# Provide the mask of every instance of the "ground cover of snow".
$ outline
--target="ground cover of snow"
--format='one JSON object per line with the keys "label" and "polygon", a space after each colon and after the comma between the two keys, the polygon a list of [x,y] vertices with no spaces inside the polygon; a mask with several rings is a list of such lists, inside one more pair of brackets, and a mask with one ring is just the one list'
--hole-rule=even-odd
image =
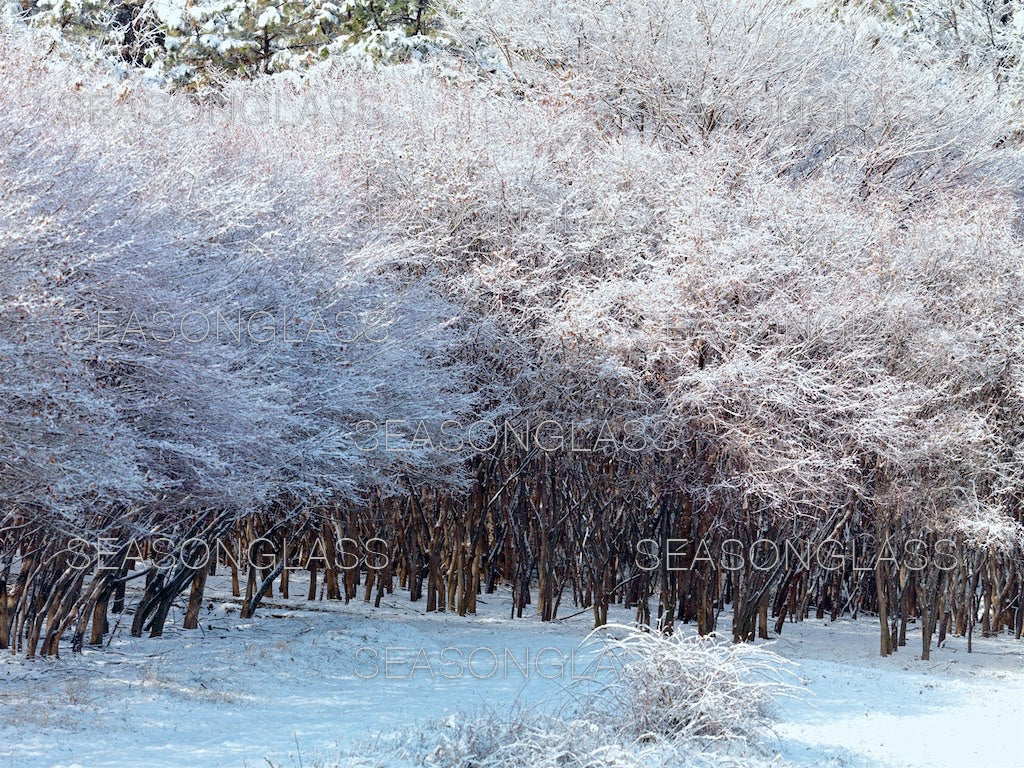
{"label": "ground cover of snow", "polygon": [[[379,609],[357,600],[347,604],[270,598],[252,620],[239,620],[237,604],[220,583],[208,593],[200,630],[180,631],[181,611],[174,615],[163,639],[130,638],[127,617],[117,624],[107,647],[34,662],[0,654],[0,765],[15,768],[213,768],[217,766],[344,766],[347,755],[373,752],[395,734],[408,735],[430,722],[435,729],[483,705],[499,713],[515,709],[556,713],[572,706],[574,694],[593,674],[600,655],[594,645],[578,650],[591,627],[590,612],[546,625],[533,617],[510,620],[508,594],[481,595],[476,618],[423,612],[423,603],[411,604],[404,595],[387,596]],[[804,699],[781,702],[765,765],[927,768],[1021,768],[1024,764],[1024,642],[976,637],[971,655],[963,638],[952,638],[926,662],[919,660],[919,641],[911,630],[906,648],[887,660],[877,656],[877,623],[866,616],[858,621],[788,623],[770,649],[795,662]],[[613,620],[628,623],[630,614],[621,610]],[[293,594],[306,594],[296,582]]]}

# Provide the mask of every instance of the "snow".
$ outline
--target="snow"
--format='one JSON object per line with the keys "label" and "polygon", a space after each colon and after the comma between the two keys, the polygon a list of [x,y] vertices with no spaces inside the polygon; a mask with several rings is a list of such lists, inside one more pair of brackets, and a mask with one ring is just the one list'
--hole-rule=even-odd
{"label": "snow", "polygon": [[257,29],[263,29],[268,26],[274,26],[280,23],[282,17],[276,7],[269,6],[261,13],[256,23]]}
{"label": "snow", "polygon": [[182,17],[186,9],[186,4],[185,0],[155,0],[154,9],[159,19],[165,23],[171,29],[180,28]]}
{"label": "snow", "polygon": [[[42,661],[0,656],[0,764],[12,768],[124,768],[142,766],[194,768],[268,765],[338,765],[339,756],[372,749],[378,734],[403,734],[484,705],[501,712],[517,707],[554,713],[571,704],[573,681],[587,678],[596,655],[593,646],[570,657],[590,630],[590,612],[546,625],[533,617],[508,620],[509,595],[481,595],[478,617],[428,614],[400,594],[389,596],[378,610],[356,599],[349,604],[270,598],[253,620],[238,620],[237,606],[218,578],[207,598],[200,631],[180,631],[180,608],[162,639],[130,638],[124,619],[114,629],[109,647]],[[935,768],[1018,768],[1024,764],[1024,644],[1008,638],[976,638],[971,655],[963,638],[952,638],[925,663],[918,659],[913,635],[895,657],[877,658],[877,626],[870,617],[855,621],[789,623],[769,647],[798,664],[796,671],[807,689],[806,701],[780,701],[773,745],[785,762],[800,766]],[[378,675],[371,676],[370,656],[369,647],[381,654]],[[387,675],[383,664],[384,648],[391,648]],[[616,621],[629,621],[627,612],[617,611]],[[491,650],[502,661],[495,672]],[[306,594],[297,580],[293,594]]]}
{"label": "snow", "polygon": [[920,661],[920,636],[908,630],[908,644],[893,657],[882,658],[877,655],[877,623],[869,618],[858,621],[843,620],[826,627],[824,621],[785,627],[773,650],[801,664],[800,672],[813,696],[805,703],[791,703],[777,729],[785,756],[795,764],[810,766],[894,766],[944,768],[1020,768],[1024,762],[1024,644],[1007,637],[996,639],[975,638],[971,655],[966,652],[966,638],[948,638],[942,649],[932,649],[932,661]]}

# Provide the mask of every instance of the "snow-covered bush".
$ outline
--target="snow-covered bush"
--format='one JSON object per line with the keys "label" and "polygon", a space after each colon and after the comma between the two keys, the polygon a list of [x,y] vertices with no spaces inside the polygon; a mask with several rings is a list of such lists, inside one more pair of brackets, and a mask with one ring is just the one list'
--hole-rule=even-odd
{"label": "snow-covered bush", "polygon": [[771,764],[764,742],[780,699],[798,695],[792,663],[765,649],[694,636],[667,636],[622,625],[608,625],[590,636],[584,645],[604,656],[592,674],[573,682],[572,706],[559,714],[515,709],[505,713],[489,708],[457,713],[400,738],[396,746],[383,739],[374,750],[384,749],[388,759],[408,760],[412,765],[451,768],[692,768],[765,766]]}
{"label": "snow-covered bush", "polygon": [[[429,416],[432,403],[454,417],[471,399],[456,390],[460,369],[448,367],[434,380],[429,370],[443,361],[456,339],[455,310],[422,285],[399,283],[360,264],[361,232],[344,224],[345,200],[320,201],[310,196],[319,168],[289,166],[279,157],[245,149],[258,135],[187,122],[166,125],[158,136],[145,136],[118,106],[117,93],[69,98],[43,122],[25,118],[36,108],[29,87],[16,87],[17,77],[31,77],[49,105],[66,76],[28,68],[23,74],[12,72],[2,98],[5,192],[10,202],[3,256],[11,266],[10,294],[12,331],[29,333],[22,354],[48,349],[53,340],[33,338],[43,319],[64,324],[62,345],[75,346],[76,360],[89,360],[91,373],[149,455],[142,463],[198,505],[246,508],[279,495],[319,500],[335,491],[350,495],[394,455],[354,449],[349,434],[359,419],[403,414]],[[380,313],[380,338],[338,342],[335,315]],[[307,327],[318,314],[331,327],[311,334]],[[282,323],[299,323],[299,344]],[[416,450],[403,454],[407,469],[416,466]],[[236,310],[247,322],[247,333],[238,333]],[[251,318],[257,311],[266,315],[254,333]],[[11,55],[3,64],[17,68]]]}
{"label": "snow-covered bush", "polygon": [[946,62],[983,77],[995,85],[1011,116],[1019,140],[1023,126],[1019,114],[1024,95],[1024,18],[1017,3],[1012,0],[863,0],[853,3],[827,1],[824,5],[841,17],[868,11],[878,19],[878,34],[901,48],[910,56],[927,65],[937,61]]}
{"label": "snow-covered bush", "polygon": [[841,171],[863,197],[879,190],[921,198],[969,174],[1006,182],[994,173],[994,145],[1006,135],[1009,115],[998,108],[995,88],[989,81],[968,77],[943,60],[926,67],[907,61],[897,46],[880,46],[872,25],[855,16],[843,24],[829,22],[825,13],[801,13],[797,5],[757,0],[725,0],[713,3],[666,0],[634,0],[612,3],[590,0],[553,4],[540,0],[511,4],[477,0],[460,3],[466,46],[521,88],[591,113],[604,131],[614,134],[637,133],[692,154],[711,143],[732,142],[733,160],[803,177],[828,168]]}
{"label": "snow-covered bush", "polygon": [[754,745],[772,721],[780,698],[795,695],[793,663],[763,648],[729,642],[719,637],[677,633],[669,635],[622,625],[608,624],[591,634],[590,642],[603,645],[602,653],[616,659],[617,675],[591,698],[591,706],[640,740],[655,738],[735,742]]}

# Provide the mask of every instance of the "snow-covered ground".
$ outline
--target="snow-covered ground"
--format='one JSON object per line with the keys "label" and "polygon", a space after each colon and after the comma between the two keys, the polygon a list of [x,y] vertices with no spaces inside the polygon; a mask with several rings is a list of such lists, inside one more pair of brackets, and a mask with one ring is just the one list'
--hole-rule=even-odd
{"label": "snow-covered ground", "polygon": [[[0,656],[0,766],[110,768],[345,765],[345,756],[375,749],[376,734],[407,734],[426,724],[485,705],[500,713],[517,706],[552,711],[571,706],[574,689],[594,671],[595,650],[575,651],[590,629],[589,613],[547,625],[532,618],[509,620],[507,594],[481,596],[477,618],[428,613],[397,593],[377,609],[355,600],[350,605],[269,599],[254,620],[238,620],[237,606],[221,588],[207,600],[201,630],[179,631],[180,612],[162,639],[131,639],[122,620],[107,647],[48,661]],[[824,626],[816,621],[788,625],[771,649],[794,661],[807,695],[805,700],[781,702],[773,745],[783,765],[873,767],[1021,768],[1024,764],[1024,642],[976,638],[972,655],[961,638],[952,638],[926,662],[919,661],[914,638],[894,658],[877,658],[877,626],[870,618]]]}

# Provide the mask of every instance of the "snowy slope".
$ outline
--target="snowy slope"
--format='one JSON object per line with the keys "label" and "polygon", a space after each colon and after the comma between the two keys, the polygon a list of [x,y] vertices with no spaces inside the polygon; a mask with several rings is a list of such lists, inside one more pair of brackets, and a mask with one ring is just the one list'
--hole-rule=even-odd
{"label": "snowy slope", "polygon": [[[130,639],[122,622],[108,647],[50,661],[0,657],[0,765],[20,768],[57,766],[90,768],[255,766],[338,765],[349,755],[372,750],[376,733],[408,735],[426,722],[487,705],[501,712],[516,706],[553,712],[571,706],[573,682],[590,676],[593,650],[569,657],[591,628],[588,613],[549,625],[530,618],[508,621],[506,594],[483,596],[476,619],[430,613],[396,595],[378,610],[356,601],[348,605],[270,599],[255,620],[240,621],[231,598],[220,587],[206,607],[201,631],[181,632],[176,621],[163,639]],[[771,648],[798,663],[808,700],[781,703],[775,745],[784,761],[796,765],[1014,768],[1024,765],[1024,642],[977,639],[969,656],[961,639],[953,638],[926,663],[915,659],[913,638],[895,658],[876,658],[876,627],[870,620],[789,624]],[[373,652],[380,656],[374,676]],[[392,663],[384,667],[384,648]]]}

